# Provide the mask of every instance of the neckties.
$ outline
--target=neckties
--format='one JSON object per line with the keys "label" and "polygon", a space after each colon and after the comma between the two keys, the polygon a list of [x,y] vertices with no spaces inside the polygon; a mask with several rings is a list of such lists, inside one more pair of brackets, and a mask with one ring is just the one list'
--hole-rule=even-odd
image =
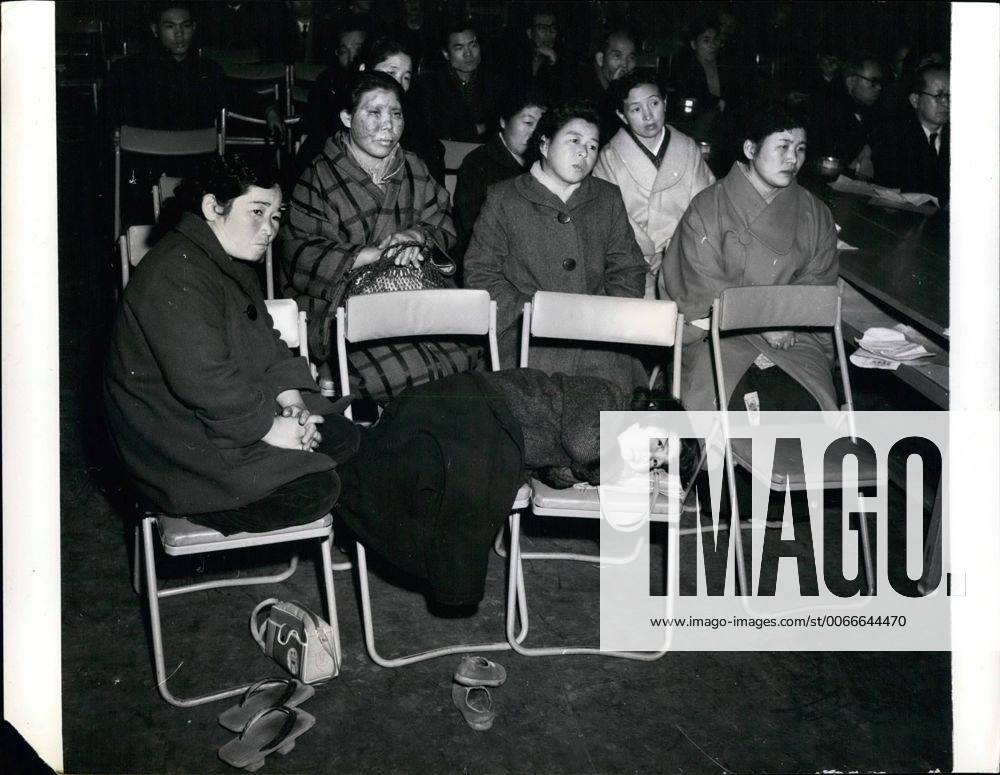
{"label": "neckties", "polygon": [[938,152],[936,143],[938,136],[938,132],[932,132],[929,136],[929,148],[936,156]]}

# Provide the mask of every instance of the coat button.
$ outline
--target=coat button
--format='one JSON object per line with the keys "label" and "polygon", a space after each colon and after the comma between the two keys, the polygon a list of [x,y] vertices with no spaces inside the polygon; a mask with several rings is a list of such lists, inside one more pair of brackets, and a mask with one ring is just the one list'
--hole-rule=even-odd
{"label": "coat button", "polygon": [[745,231],[740,233],[738,239],[741,245],[745,246],[749,246],[752,241],[752,236],[750,231]]}
{"label": "coat button", "polygon": [[576,260],[571,258],[567,258],[562,261],[562,267],[567,271],[571,271],[575,269],[577,264]]}
{"label": "coat button", "polygon": [[571,217],[568,213],[560,212],[557,217],[558,222],[561,224],[566,224],[571,221]]}
{"label": "coat button", "polygon": [[253,304],[249,304],[245,311],[247,316],[251,321],[255,321],[258,317],[258,313],[255,306]]}

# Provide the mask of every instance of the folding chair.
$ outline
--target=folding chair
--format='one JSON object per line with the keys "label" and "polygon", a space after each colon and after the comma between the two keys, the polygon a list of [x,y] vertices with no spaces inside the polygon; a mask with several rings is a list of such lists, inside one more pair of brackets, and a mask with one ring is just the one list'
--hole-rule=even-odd
{"label": "folding chair", "polygon": [[[395,292],[351,297],[345,306],[337,309],[337,351],[341,386],[348,385],[347,344],[391,338],[427,335],[463,335],[487,337],[492,371],[499,369],[496,333],[496,304],[484,290],[445,289]],[[446,646],[394,658],[386,658],[379,654],[375,644],[365,547],[359,541],[356,545],[358,570],[366,648],[373,661],[384,667],[396,667],[450,654],[485,651],[507,650],[511,647],[507,642]],[[525,508],[530,498],[530,489],[525,485],[520,488],[511,507],[512,513]],[[515,637],[512,625],[510,638],[516,640],[524,634]],[[523,602],[523,595],[516,592],[517,601]]]}
{"label": "folding chair", "polygon": [[114,140],[115,158],[114,231],[115,240],[121,235],[121,155],[122,151],[141,155],[162,156],[193,156],[211,153],[222,153],[217,129],[213,127],[196,130],[151,130],[124,125],[115,131]]}
{"label": "folding chair", "polygon": [[[527,368],[530,364],[530,345],[533,338],[570,340],[641,345],[673,348],[673,371],[672,394],[680,398],[681,340],[679,334],[684,324],[675,302],[537,291],[532,301],[524,305],[520,365]],[[660,658],[667,651],[649,652],[604,651],[589,647],[527,647],[513,637],[513,595],[516,583],[520,584],[524,610],[521,620],[522,631],[529,629],[522,560],[565,560],[600,563],[601,555],[547,552],[522,552],[520,546],[520,512],[513,512],[509,518],[510,538],[510,574],[508,578],[508,639],[514,651],[529,656],[591,654],[647,661]],[[601,519],[601,503],[598,489],[554,489],[532,478],[532,513],[537,516]],[[666,521],[668,526],[668,551],[676,558],[679,535],[679,522],[668,518],[667,503],[662,503],[649,515],[652,521]],[[668,577],[667,598],[675,594],[672,572]],[[668,553],[669,567],[676,567],[675,562]]]}
{"label": "folding chair", "polygon": [[[725,462],[731,508],[738,512],[734,463],[745,469],[756,479],[764,481],[774,490],[805,490],[807,485],[804,476],[792,475],[780,476],[755,469],[746,447],[732,443],[721,353],[721,333],[734,330],[808,328],[832,328],[845,402],[842,409],[846,414],[851,442],[857,438],[852,394],[841,326],[841,296],[839,286],[783,285],[726,288],[713,303],[711,321],[711,337],[717,396],[725,445]],[[869,595],[874,593],[873,563],[867,526],[863,518],[858,520]],[[876,461],[865,456],[858,455],[858,485],[862,488],[876,484]],[[734,530],[738,570],[741,592],[746,593],[748,586],[742,547],[741,530]],[[824,471],[823,488],[839,488],[842,482],[840,464],[832,462]],[[791,466],[783,466],[776,459],[774,470],[788,470]]]}
{"label": "folding chair", "polygon": [[130,278],[131,269],[138,265],[151,246],[149,240],[153,227],[149,225],[130,226],[126,233],[119,236],[119,248],[121,279],[121,289],[124,290]]}
{"label": "folding chair", "polygon": [[[220,130],[219,143],[222,154],[230,147],[252,147],[265,148],[272,142],[266,137],[267,123],[265,119],[248,116],[229,109],[223,108],[220,113]],[[299,117],[283,118],[286,130],[285,135],[284,146],[274,144],[275,162],[280,166],[282,149],[285,153],[291,154],[292,143],[290,129],[300,121]],[[234,121],[260,128],[258,134],[235,134],[233,128]]]}
{"label": "folding chair", "polygon": [[466,155],[482,144],[465,142],[446,139],[442,141],[444,148],[445,176],[445,184],[451,198],[453,197],[457,182],[457,174]]}
{"label": "folding chair", "polygon": [[177,188],[184,179],[178,177],[170,176],[163,174],[152,188],[154,223],[158,223],[162,209],[163,204],[169,199],[173,197]]}
{"label": "folding chair", "polygon": [[[155,526],[164,552],[170,556],[184,556],[317,539],[320,543],[324,594],[328,618],[333,630],[334,647],[337,663],[341,663],[341,649],[332,571],[341,568],[332,562],[332,514],[327,515],[310,523],[261,533],[238,533],[227,536],[184,519],[160,513],[144,513],[136,530],[133,587],[140,594],[140,541],[144,560],[147,600],[149,607],[157,685],[161,695],[170,704],[181,707],[191,707],[242,694],[249,687],[249,683],[188,698],[177,697],[168,689],[165,664],[159,601],[164,598],[217,588],[279,583],[291,577],[297,569],[298,557],[293,555],[287,568],[279,573],[257,576],[247,576],[161,588],[156,572],[153,535]],[[304,353],[305,331],[305,312],[299,312],[295,300],[284,299],[267,302],[267,307],[282,338],[288,345]]]}

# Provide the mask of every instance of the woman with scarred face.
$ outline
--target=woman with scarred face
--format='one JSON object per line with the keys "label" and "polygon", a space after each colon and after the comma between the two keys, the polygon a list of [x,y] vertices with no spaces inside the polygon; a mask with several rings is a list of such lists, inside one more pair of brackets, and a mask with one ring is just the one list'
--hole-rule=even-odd
{"label": "woman with scarred face", "polygon": [[[744,159],[735,163],[727,176],[695,196],[683,217],[662,261],[661,291],[677,303],[686,320],[682,394],[688,410],[712,410],[716,407],[710,347],[707,336],[711,303],[725,288],[758,285],[834,285],[838,276],[837,234],[830,209],[795,181],[805,161],[807,136],[804,119],[778,103],[757,108],[746,128],[742,148]],[[798,330],[784,330],[750,334],[735,333],[722,338],[722,359],[726,384],[731,387],[730,409],[743,409],[747,395],[757,393],[760,410],[836,410],[838,406],[832,378],[833,348],[829,334]]]}
{"label": "woman with scarred face", "polygon": [[[492,186],[479,216],[465,258],[465,276],[468,287],[487,289],[498,304],[498,340],[502,368],[517,366],[520,320],[523,307],[537,290],[642,298],[645,286],[646,265],[632,231],[620,193],[614,186],[590,175],[597,160],[599,144],[599,119],[589,104],[568,103],[549,110],[542,117],[531,140],[532,163],[528,172]],[[642,366],[628,354],[603,348],[553,345],[532,347],[532,366],[550,374],[558,372],[604,377],[628,392],[646,381]]]}

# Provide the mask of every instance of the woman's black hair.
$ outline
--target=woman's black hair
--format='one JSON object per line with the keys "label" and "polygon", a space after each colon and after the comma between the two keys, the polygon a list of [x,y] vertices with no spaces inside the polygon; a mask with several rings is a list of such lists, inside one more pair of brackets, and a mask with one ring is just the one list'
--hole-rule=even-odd
{"label": "woman's black hair", "polygon": [[515,116],[527,107],[537,107],[544,110],[548,109],[549,101],[545,95],[534,90],[522,88],[510,88],[502,93],[498,102],[499,117],[508,123]]}
{"label": "woman's black hair", "polygon": [[412,63],[414,58],[412,53],[406,46],[395,39],[388,37],[380,37],[373,42],[364,55],[362,62],[366,71],[374,71],[375,67],[396,54],[402,54],[410,58]]}
{"label": "woman's black hair", "polygon": [[355,74],[346,102],[343,107],[349,114],[353,115],[365,93],[379,89],[390,91],[395,94],[401,105],[404,99],[404,92],[401,85],[393,78],[384,72],[365,69],[367,70]]}
{"label": "woman's black hair", "polygon": [[639,86],[647,84],[656,87],[662,98],[665,92],[655,76],[644,72],[639,68],[631,73],[613,81],[609,88],[612,99],[616,109],[624,113],[625,102],[630,92]]}
{"label": "woman's black hair", "polygon": [[741,135],[740,150],[747,139],[759,147],[768,136],[777,132],[799,128],[805,129],[808,133],[808,120],[805,114],[791,105],[787,101],[770,99],[760,103],[746,112],[744,131]]}
{"label": "woman's black hair", "polygon": [[551,141],[566,124],[575,119],[581,119],[596,126],[601,129],[601,122],[599,114],[591,102],[585,100],[568,102],[557,105],[544,113],[530,139],[528,149],[528,161],[535,161],[541,158],[540,147],[543,137]]}
{"label": "woman's black hair", "polygon": [[268,190],[279,184],[278,170],[271,164],[252,164],[238,154],[226,158],[213,155],[204,162],[195,178],[187,180],[179,186],[176,195],[185,209],[202,216],[201,204],[203,197],[209,194],[213,195],[225,214],[230,210],[233,200],[247,192],[252,185]]}
{"label": "woman's black hair", "polygon": [[686,41],[689,45],[695,42],[700,35],[709,29],[713,29],[719,32],[719,23],[717,14],[713,13],[703,13],[696,16],[690,21],[686,27],[687,32],[686,37]]}

